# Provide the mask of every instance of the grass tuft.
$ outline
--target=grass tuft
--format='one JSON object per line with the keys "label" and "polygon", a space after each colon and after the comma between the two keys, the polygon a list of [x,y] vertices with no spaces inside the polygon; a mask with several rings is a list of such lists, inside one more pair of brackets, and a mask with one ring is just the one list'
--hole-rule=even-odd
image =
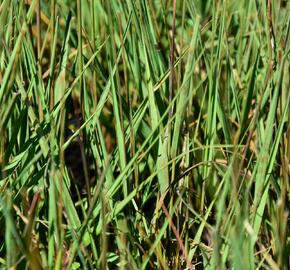
{"label": "grass tuft", "polygon": [[42,0],[12,1],[2,0],[0,5],[0,223],[3,228],[0,233],[0,268],[7,269],[226,269],[290,269],[290,263],[290,190],[289,186],[290,138],[290,94],[290,2],[285,0],[269,1],[162,1],[115,1],[86,0],[68,1]]}

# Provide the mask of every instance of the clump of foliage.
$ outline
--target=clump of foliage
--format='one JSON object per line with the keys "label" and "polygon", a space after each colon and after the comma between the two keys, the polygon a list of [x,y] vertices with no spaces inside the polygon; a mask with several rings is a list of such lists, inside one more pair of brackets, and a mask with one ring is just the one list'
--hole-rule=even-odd
{"label": "clump of foliage", "polygon": [[285,0],[267,1],[210,1],[79,0],[75,1],[1,0],[0,5],[0,221],[2,228],[0,235],[0,265],[7,269],[135,269],[285,269],[289,268],[290,238],[289,232],[290,170],[290,97],[289,93],[290,73],[290,2]]}

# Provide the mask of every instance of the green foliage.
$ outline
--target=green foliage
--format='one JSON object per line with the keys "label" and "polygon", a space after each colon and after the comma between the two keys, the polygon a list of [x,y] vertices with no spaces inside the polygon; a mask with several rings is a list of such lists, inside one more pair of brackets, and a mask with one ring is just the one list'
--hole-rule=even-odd
{"label": "green foliage", "polygon": [[0,5],[0,203],[0,266],[6,269],[265,269],[288,269],[290,265],[290,235],[289,230],[290,190],[289,186],[290,166],[290,94],[290,3],[284,0],[270,1],[202,1],[173,1],[157,0],[153,1],[131,0],[124,1],[80,0],[75,1],[1,0]]}

